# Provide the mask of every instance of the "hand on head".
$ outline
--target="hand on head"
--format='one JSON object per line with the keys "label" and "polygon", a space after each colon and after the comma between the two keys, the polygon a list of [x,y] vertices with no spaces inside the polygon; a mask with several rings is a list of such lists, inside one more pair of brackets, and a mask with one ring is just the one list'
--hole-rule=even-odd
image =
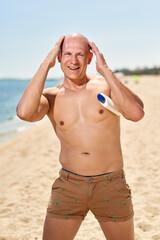
{"label": "hand on head", "polygon": [[49,53],[46,58],[45,61],[47,61],[47,62],[49,66],[49,68],[50,68],[54,67],[56,60],[57,55],[58,57],[59,50],[61,45],[64,40],[65,36],[63,36],[65,35],[61,36],[59,40],[58,40],[53,48]]}
{"label": "hand on head", "polygon": [[89,56],[88,63],[89,65],[91,61],[94,53],[96,57],[96,68],[98,72],[102,74],[104,67],[108,66],[107,65],[102,53],[100,52],[98,48],[94,42],[90,42],[86,37],[81,34],[75,33],[64,36],[64,35],[60,37],[60,38],[56,43],[54,47],[50,52],[46,58],[49,64],[49,68],[54,67],[56,59],[57,56],[59,62],[61,62],[62,52],[64,47],[64,43],[67,45],[68,42],[71,41],[76,38],[77,39],[81,41],[82,41],[83,45],[85,46],[86,52],[89,51]]}
{"label": "hand on head", "polygon": [[96,67],[97,71],[103,75],[103,69],[107,67],[108,67],[104,57],[102,53],[100,52],[98,48],[94,42],[89,42],[89,45],[94,54],[95,54],[96,58]]}

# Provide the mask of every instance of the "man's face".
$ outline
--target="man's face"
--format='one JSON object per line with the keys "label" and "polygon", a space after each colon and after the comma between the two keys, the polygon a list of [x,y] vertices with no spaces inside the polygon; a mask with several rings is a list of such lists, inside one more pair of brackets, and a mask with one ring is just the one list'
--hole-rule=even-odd
{"label": "man's face", "polygon": [[89,48],[89,45],[87,40],[82,37],[69,37],[65,39],[62,47],[61,62],[61,66],[62,70],[64,73],[65,77],[69,78],[71,80],[81,79],[86,76],[87,63],[88,64],[89,64],[91,55]]}

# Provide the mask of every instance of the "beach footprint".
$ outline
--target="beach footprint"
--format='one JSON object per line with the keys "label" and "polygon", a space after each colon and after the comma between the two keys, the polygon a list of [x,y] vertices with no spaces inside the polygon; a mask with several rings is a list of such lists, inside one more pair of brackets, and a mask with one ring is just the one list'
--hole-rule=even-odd
{"label": "beach footprint", "polygon": [[159,240],[160,238],[160,232],[159,234],[153,235],[151,239],[154,240]]}
{"label": "beach footprint", "polygon": [[138,228],[139,228],[144,232],[150,231],[153,227],[151,224],[149,224],[142,222],[140,222],[137,224]]}

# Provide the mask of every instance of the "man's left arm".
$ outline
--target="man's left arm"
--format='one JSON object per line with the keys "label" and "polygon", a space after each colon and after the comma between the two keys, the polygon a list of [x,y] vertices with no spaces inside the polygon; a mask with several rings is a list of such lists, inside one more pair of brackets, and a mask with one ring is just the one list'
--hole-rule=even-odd
{"label": "man's left arm", "polygon": [[119,80],[108,66],[102,54],[94,43],[89,42],[91,49],[94,53],[96,56],[96,67],[98,72],[104,77],[108,84],[111,90],[111,98],[115,104],[119,112],[127,119],[133,121],[138,121],[142,119],[144,115],[144,111],[143,110],[144,106],[143,103],[140,98],[127,87],[122,83]]}

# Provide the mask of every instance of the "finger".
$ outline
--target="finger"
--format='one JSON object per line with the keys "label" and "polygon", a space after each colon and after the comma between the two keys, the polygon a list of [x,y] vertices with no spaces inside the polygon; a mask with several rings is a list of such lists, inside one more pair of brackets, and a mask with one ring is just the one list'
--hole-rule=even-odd
{"label": "finger", "polygon": [[92,49],[92,42],[88,41],[88,43],[91,49]]}
{"label": "finger", "polygon": [[91,45],[91,50],[93,51],[96,56],[97,52],[99,52],[99,50],[94,42],[89,42],[90,47]]}
{"label": "finger", "polygon": [[55,56],[57,56],[60,49],[60,47],[62,43],[64,40],[65,36],[64,35],[60,37],[60,38],[56,43],[53,49],[52,49],[54,53]]}
{"label": "finger", "polygon": [[65,37],[63,34],[57,42],[56,41],[55,47],[58,47],[59,48],[61,44]]}
{"label": "finger", "polygon": [[94,50],[94,47],[92,42],[89,42],[89,45],[92,51]]}

